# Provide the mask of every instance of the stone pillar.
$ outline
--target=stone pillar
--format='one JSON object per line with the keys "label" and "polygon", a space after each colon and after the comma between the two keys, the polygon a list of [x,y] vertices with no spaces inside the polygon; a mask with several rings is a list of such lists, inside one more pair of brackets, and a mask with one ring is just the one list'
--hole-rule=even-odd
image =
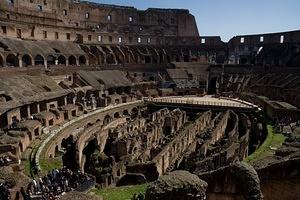
{"label": "stone pillar", "polygon": [[69,61],[67,57],[66,60],[66,66],[69,66]]}
{"label": "stone pillar", "polygon": [[31,116],[30,105],[27,105],[27,117],[30,118]]}
{"label": "stone pillar", "polygon": [[19,67],[22,68],[23,66],[22,58],[20,57],[18,58],[19,62]]}
{"label": "stone pillar", "polygon": [[76,58],[76,65],[79,66],[80,66],[79,59]]}
{"label": "stone pillar", "polygon": [[48,69],[47,61],[47,57],[46,59],[45,57],[44,62],[45,69]]}
{"label": "stone pillar", "polygon": [[75,104],[76,104],[77,97],[75,95],[72,100],[74,105]]}
{"label": "stone pillar", "polygon": [[41,112],[40,111],[40,105],[41,104],[37,103],[37,113]]}
{"label": "stone pillar", "polygon": [[31,66],[35,66],[35,62],[34,57],[33,59],[30,55],[31,61]]}
{"label": "stone pillar", "polygon": [[3,67],[7,67],[6,59],[4,57],[3,60]]}
{"label": "stone pillar", "polygon": [[64,99],[64,105],[67,105],[68,103],[68,96],[65,96]]}
{"label": "stone pillar", "polygon": [[92,93],[90,96],[90,98],[91,106],[92,110],[96,110],[97,104],[96,99]]}

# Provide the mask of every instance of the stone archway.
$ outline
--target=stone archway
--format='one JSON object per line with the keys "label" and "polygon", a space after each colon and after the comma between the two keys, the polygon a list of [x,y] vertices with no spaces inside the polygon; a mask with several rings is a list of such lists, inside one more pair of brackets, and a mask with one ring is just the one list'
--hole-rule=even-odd
{"label": "stone archway", "polygon": [[121,117],[119,112],[115,112],[117,113],[114,113],[114,118],[116,119]]}
{"label": "stone archway", "polygon": [[57,60],[58,60],[58,65],[66,65],[66,60],[65,56],[61,55],[60,55]]}
{"label": "stone archway", "polygon": [[13,54],[9,54],[6,58],[6,65],[10,67],[19,67],[19,61],[18,57]]}
{"label": "stone archway", "polygon": [[23,55],[22,59],[23,65],[24,67],[31,66],[32,66],[33,62],[32,61],[32,57],[30,55],[26,54],[24,55]]}
{"label": "stone archway", "polygon": [[55,61],[56,59],[53,55],[49,55],[47,58],[47,66],[55,65]]}
{"label": "stone archway", "polygon": [[123,113],[124,116],[128,116],[129,114],[128,110],[124,110]]}
{"label": "stone archway", "polygon": [[86,65],[87,63],[86,64],[86,60],[85,56],[80,56],[79,59],[79,64],[82,65]]}
{"label": "stone archway", "polygon": [[131,114],[131,118],[135,118],[139,115],[139,111],[138,108],[134,107],[133,109],[132,107]]}
{"label": "stone archway", "polygon": [[36,55],[34,59],[35,65],[45,65],[44,58],[44,57],[40,55]]}
{"label": "stone archway", "polygon": [[103,125],[107,125],[108,124],[112,121],[112,117],[110,115],[106,115],[104,118],[103,123]]}
{"label": "stone archway", "polygon": [[71,55],[68,59],[69,65],[74,66],[76,66],[76,60],[75,56]]}
{"label": "stone archway", "polygon": [[111,54],[107,54],[106,59],[107,64],[116,64],[116,62],[113,55]]}
{"label": "stone archway", "polygon": [[84,148],[82,152],[82,153],[85,158],[81,164],[81,166],[84,170],[86,173],[86,171],[88,172],[91,170],[88,168],[94,167],[90,165],[91,161],[91,158],[94,153],[98,150],[99,150],[99,144],[97,138],[93,138],[95,139],[90,140]]}

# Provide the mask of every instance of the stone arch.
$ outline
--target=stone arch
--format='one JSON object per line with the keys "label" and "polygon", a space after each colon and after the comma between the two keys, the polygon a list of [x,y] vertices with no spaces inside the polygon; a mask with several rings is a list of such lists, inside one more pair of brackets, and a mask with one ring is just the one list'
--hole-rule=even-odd
{"label": "stone arch", "polygon": [[88,124],[84,127],[90,127],[94,125],[92,124],[94,123],[91,122],[87,123]]}
{"label": "stone arch", "polygon": [[128,110],[124,110],[123,113],[124,116],[128,116],[129,115],[129,111]]}
{"label": "stone arch", "polygon": [[0,67],[4,67],[4,60],[2,54],[0,54]]}
{"label": "stone arch", "polygon": [[56,144],[55,149],[54,157],[57,157],[59,154],[59,146],[57,145]]}
{"label": "stone arch", "polygon": [[56,58],[52,55],[48,55],[47,58],[47,66],[55,65],[55,62]]}
{"label": "stone arch", "polygon": [[9,54],[6,58],[6,65],[9,66],[14,67],[18,67],[19,65],[19,60],[17,56],[13,54]]}
{"label": "stone arch", "polygon": [[33,64],[32,59],[32,57],[30,55],[26,54],[24,55],[23,55],[22,59],[23,65],[24,67],[31,66]]}
{"label": "stone arch", "polygon": [[115,112],[117,113],[114,113],[114,118],[116,119],[121,117],[119,112]]}
{"label": "stone arch", "polygon": [[[96,46],[92,46],[90,47],[90,51],[96,58],[96,63],[100,64],[104,64],[105,63],[104,58],[106,56],[103,56],[103,52],[101,52]],[[92,63],[90,62],[89,62],[90,64]]]}
{"label": "stone arch", "polygon": [[66,57],[62,55],[60,55],[57,60],[58,60],[58,65],[66,65]]}
{"label": "stone arch", "polygon": [[34,59],[35,65],[44,65],[45,64],[44,59],[45,58],[41,55],[36,55]]}
{"label": "stone arch", "polygon": [[74,92],[70,92],[67,96],[67,103],[70,104],[75,104],[76,102],[76,96]]}
{"label": "stone arch", "polygon": [[107,114],[104,118],[103,123],[105,125],[109,124],[112,120],[112,117],[111,116]]}
{"label": "stone arch", "polygon": [[138,108],[134,107],[133,109],[132,107],[131,113],[131,117],[134,118],[138,116],[139,112]]}
{"label": "stone arch", "polygon": [[95,151],[96,150],[100,148],[99,146],[99,142],[98,142],[97,138],[91,138],[93,139],[89,140],[87,144],[84,148],[82,152],[82,153],[85,157],[85,159],[81,164],[81,165],[84,170],[85,171],[89,171],[88,169],[90,165],[90,159],[92,155]]}
{"label": "stone arch", "polygon": [[85,56],[84,57],[83,55],[79,57],[79,64],[82,65],[86,65],[87,64]]}
{"label": "stone arch", "polygon": [[74,137],[75,136],[71,135],[67,138],[63,138],[61,143],[61,147],[67,149],[69,145],[71,145],[74,141]]}
{"label": "stone arch", "polygon": [[116,63],[113,55],[111,54],[107,54],[106,59],[107,64],[115,64]]}
{"label": "stone arch", "polygon": [[72,55],[68,58],[69,65],[74,66],[76,65],[76,57]]}
{"label": "stone arch", "polygon": [[80,91],[77,92],[76,97],[76,98],[78,102],[82,102],[83,98],[85,98],[86,95],[85,92],[80,90]]}

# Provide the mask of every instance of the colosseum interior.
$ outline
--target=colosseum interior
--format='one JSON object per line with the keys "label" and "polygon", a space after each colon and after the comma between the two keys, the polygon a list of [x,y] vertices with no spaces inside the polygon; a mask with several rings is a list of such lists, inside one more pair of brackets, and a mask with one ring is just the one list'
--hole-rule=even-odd
{"label": "colosseum interior", "polygon": [[295,200],[300,199],[300,91],[300,31],[235,36],[228,42],[223,42],[219,36],[200,36],[195,18],[187,9],[154,9],[140,10],[133,7],[109,5],[76,0],[0,0],[0,200],[88,199],[109,200],[97,192],[108,188],[134,187],[146,184],[144,191],[132,195],[131,200]]}

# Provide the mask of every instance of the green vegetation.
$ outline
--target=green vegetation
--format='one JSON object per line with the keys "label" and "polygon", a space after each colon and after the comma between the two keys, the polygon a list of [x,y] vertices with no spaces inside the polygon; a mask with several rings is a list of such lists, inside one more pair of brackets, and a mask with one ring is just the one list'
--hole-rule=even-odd
{"label": "green vegetation", "polygon": [[40,159],[40,163],[41,171],[46,173],[56,168],[59,169],[63,167],[62,164],[62,157],[60,156],[58,157],[46,159]]}
{"label": "green vegetation", "polygon": [[285,136],[281,134],[277,133],[275,133],[274,127],[271,125],[267,125],[268,134],[267,137],[264,142],[255,152],[245,159],[245,161],[251,164],[252,164],[256,161],[261,160],[261,159],[274,154],[275,149],[279,148],[281,146],[285,139]]}
{"label": "green vegetation", "polygon": [[24,167],[24,171],[25,175],[28,175],[26,176],[31,177],[31,171],[32,167],[30,161],[29,160],[25,160],[23,163]]}
{"label": "green vegetation", "polygon": [[129,186],[119,187],[100,189],[93,189],[90,191],[96,195],[101,196],[102,196],[104,200],[130,200],[133,196],[134,194],[145,193],[147,186],[147,184],[142,184],[144,185]]}

